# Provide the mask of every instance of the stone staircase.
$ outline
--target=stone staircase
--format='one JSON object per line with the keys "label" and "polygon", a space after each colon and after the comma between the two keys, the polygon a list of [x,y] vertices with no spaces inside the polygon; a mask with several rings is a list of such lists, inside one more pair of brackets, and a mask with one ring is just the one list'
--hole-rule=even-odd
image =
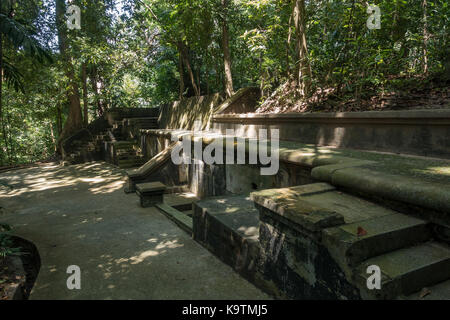
{"label": "stone staircase", "polygon": [[[448,246],[433,239],[431,228],[428,222],[399,213],[323,230],[323,242],[346,274],[360,289],[363,297],[369,299],[394,299],[403,296],[408,296],[420,291],[425,288],[450,279],[450,250]],[[379,267],[382,273],[381,290],[368,290],[367,281],[371,274],[366,271],[371,264]],[[358,229],[364,231],[362,236]]]}
{"label": "stone staircase", "polygon": [[[139,118],[126,118],[112,121],[107,125],[102,126],[101,131],[90,128],[84,129],[74,135],[67,144],[69,152],[64,153],[64,164],[75,164],[93,161],[104,160],[125,169],[140,167],[146,162],[144,156],[137,140],[140,129],[153,129],[158,128],[158,117],[141,117]],[[93,132],[99,132],[94,135]],[[101,119],[95,120],[100,122]]]}
{"label": "stone staircase", "polygon": [[[217,197],[203,200],[194,204],[193,231],[194,238],[254,284],[280,298],[303,299],[422,299],[424,289],[440,299],[450,299],[450,248],[447,244],[436,239],[430,222],[401,213],[339,191],[325,182],[295,187],[257,191],[248,196],[237,196]],[[381,289],[370,289],[366,283],[373,273],[367,271],[369,266],[378,266],[381,271]]]}
{"label": "stone staircase", "polygon": [[64,157],[64,161],[69,164],[76,164],[81,163],[101,160],[102,158],[103,146],[104,142],[109,141],[109,137],[106,131],[104,131],[92,136],[86,140],[74,140],[72,143],[72,148],[71,152]]}
{"label": "stone staircase", "polygon": [[140,118],[128,118],[124,119],[119,123],[122,128],[122,133],[126,135],[121,137],[125,140],[130,139],[135,139],[140,135],[140,130],[157,129],[158,127],[158,117],[144,117]]}
{"label": "stone staircase", "polygon": [[[136,139],[130,138],[130,131],[128,127],[126,127],[126,123],[138,124],[138,130],[146,128],[147,124],[151,128],[157,127],[157,118],[151,117],[152,118],[147,118],[125,119],[121,121],[116,121],[110,130],[110,136],[113,137],[114,153],[113,158],[114,164],[124,169],[134,168],[142,166],[146,161],[141,149]],[[132,127],[136,129],[136,126]]]}
{"label": "stone staircase", "polygon": [[115,157],[115,163],[118,167],[126,169],[130,168],[139,167],[143,165],[146,162],[144,157],[139,146],[133,141],[119,141],[114,143]]}

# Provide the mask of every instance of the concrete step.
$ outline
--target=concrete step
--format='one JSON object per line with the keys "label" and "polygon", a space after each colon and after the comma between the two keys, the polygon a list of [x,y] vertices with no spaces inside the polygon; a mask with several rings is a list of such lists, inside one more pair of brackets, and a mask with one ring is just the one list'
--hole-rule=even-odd
{"label": "concrete step", "polygon": [[181,228],[189,234],[192,234],[193,225],[192,218],[179,211],[172,207],[166,204],[157,204],[156,207],[171,220]]}
{"label": "concrete step", "polygon": [[[428,242],[419,245],[398,250],[369,259],[365,261],[355,269],[355,280],[357,285],[361,288],[361,292],[365,294],[365,298],[380,299],[394,299],[403,295],[407,296],[422,290],[425,287],[429,287],[439,283],[450,279],[450,250],[447,245],[435,242]],[[367,267],[372,265],[379,266],[382,275],[380,291],[376,289],[372,290],[367,289],[367,279],[372,275],[367,273]]]}
{"label": "concrete step", "polygon": [[137,158],[135,159],[131,159],[123,160],[119,159],[117,162],[117,165],[121,168],[125,168],[140,167],[143,163],[144,165],[145,161],[144,159]]}
{"label": "concrete step", "polygon": [[166,194],[164,196],[164,203],[180,211],[192,210],[193,206],[193,203],[197,202],[199,200],[194,193],[189,192],[170,193],[170,191],[166,190]]}
{"label": "concrete step", "polygon": [[[123,161],[125,162],[129,160],[139,161],[145,161],[144,157],[142,155],[138,155],[134,154],[135,155],[124,155],[118,156],[115,158],[119,161]],[[145,162],[141,162],[143,163]]]}
{"label": "concrete step", "polygon": [[144,208],[153,206],[163,203],[165,190],[166,190],[166,186],[162,183],[158,181],[149,182],[138,184],[136,186],[136,193],[140,199],[141,207],[145,207]]}
{"label": "concrete step", "polygon": [[136,168],[142,165],[142,162],[129,162],[125,163],[120,163],[117,165],[118,167],[123,169]]}
{"label": "concrete step", "polygon": [[431,239],[431,231],[427,222],[399,213],[393,214],[326,229],[322,233],[322,240],[325,245],[339,263],[343,269],[352,268],[361,262],[375,256],[424,242]]}
{"label": "concrete step", "polygon": [[194,211],[193,218],[193,238],[204,246],[225,263],[229,265],[240,274],[251,281],[256,275],[257,262],[260,257],[259,234],[259,214],[250,198],[246,196],[228,196],[223,197],[214,197],[196,202],[193,207]]}
{"label": "concrete step", "polygon": [[123,151],[125,150],[120,150],[120,152],[116,152],[116,156],[118,157],[129,156],[144,156],[142,155],[138,152],[134,150],[129,150]]}
{"label": "concrete step", "polygon": [[114,148],[118,151],[119,150],[134,150],[134,149],[136,146],[134,142],[125,141],[121,141],[114,144]]}
{"label": "concrete step", "polygon": [[192,218],[193,214],[193,210],[186,210],[182,211],[182,213]]}
{"label": "concrete step", "polygon": [[433,286],[423,288],[419,291],[407,296],[402,296],[398,298],[401,300],[450,300],[450,280],[448,280],[437,284]]}

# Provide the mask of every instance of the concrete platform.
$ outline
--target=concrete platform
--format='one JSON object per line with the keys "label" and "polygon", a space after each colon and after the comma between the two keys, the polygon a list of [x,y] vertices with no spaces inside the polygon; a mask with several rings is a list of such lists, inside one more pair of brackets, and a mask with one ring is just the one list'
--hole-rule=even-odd
{"label": "concrete platform", "polygon": [[193,225],[193,238],[202,244],[227,264],[231,266],[246,278],[253,279],[256,274],[256,262],[259,257],[259,215],[252,202],[248,196],[230,196],[228,197],[216,197],[200,201],[194,204]]}
{"label": "concrete platform", "polygon": [[[124,172],[104,162],[97,162],[65,167],[51,165],[0,173],[0,220],[13,226],[15,234],[33,242],[39,250],[42,266],[29,299],[265,299],[270,298],[244,279],[214,256],[168,219],[155,208],[140,208],[136,194],[123,194]],[[66,285],[68,275],[66,271],[69,265],[78,265],[81,269],[81,290],[69,290]]]}

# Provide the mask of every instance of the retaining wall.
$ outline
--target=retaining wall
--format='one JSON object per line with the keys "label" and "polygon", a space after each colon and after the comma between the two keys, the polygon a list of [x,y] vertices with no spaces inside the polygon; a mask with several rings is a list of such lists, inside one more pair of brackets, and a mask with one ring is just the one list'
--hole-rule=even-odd
{"label": "retaining wall", "polygon": [[322,146],[334,146],[343,148],[389,152],[450,159],[450,110],[418,110],[416,111],[383,111],[344,113],[278,114],[243,114],[215,115],[213,119],[213,131],[225,133],[227,129],[234,129],[239,136],[256,137],[259,129],[280,129],[280,140],[294,141]]}

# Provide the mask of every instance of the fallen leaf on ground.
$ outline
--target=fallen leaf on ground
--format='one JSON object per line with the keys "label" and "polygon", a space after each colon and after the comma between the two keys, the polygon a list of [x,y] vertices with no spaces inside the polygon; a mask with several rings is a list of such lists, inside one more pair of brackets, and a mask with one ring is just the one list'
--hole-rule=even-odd
{"label": "fallen leaf on ground", "polygon": [[430,294],[431,294],[431,290],[430,290],[427,288],[423,288],[420,293],[419,298],[421,298],[421,299]]}
{"label": "fallen leaf on ground", "polygon": [[367,235],[367,231],[363,228],[362,227],[358,227],[357,230],[357,236],[363,236]]}

